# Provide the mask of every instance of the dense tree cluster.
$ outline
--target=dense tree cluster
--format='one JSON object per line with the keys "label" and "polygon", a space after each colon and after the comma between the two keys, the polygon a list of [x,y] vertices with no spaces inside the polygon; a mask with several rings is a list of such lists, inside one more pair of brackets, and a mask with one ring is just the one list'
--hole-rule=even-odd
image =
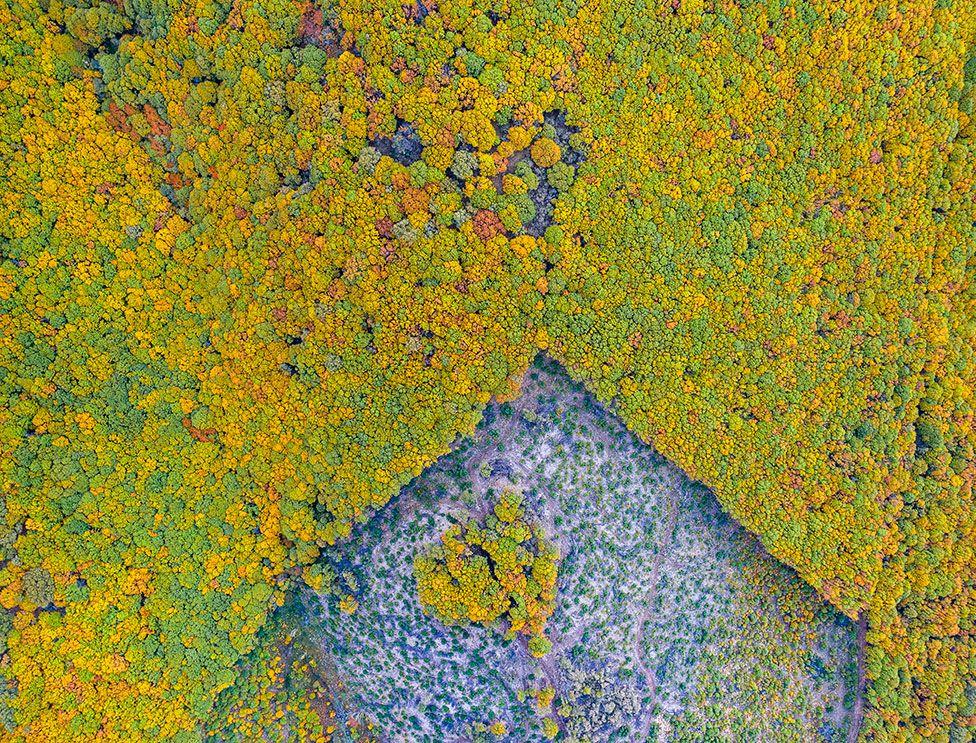
{"label": "dense tree cluster", "polygon": [[483,520],[474,519],[452,525],[441,537],[440,543],[414,557],[414,571],[420,603],[444,622],[452,624],[479,623],[489,625],[500,621],[505,623],[505,638],[512,639],[519,634],[528,636],[528,649],[536,658],[544,655],[551,646],[544,634],[545,625],[555,606],[558,551],[547,542],[541,528],[526,516],[522,495],[510,490],[502,493],[492,510]]}
{"label": "dense tree cluster", "polygon": [[716,491],[728,510],[840,609],[870,617],[868,736],[880,740],[959,737],[976,719],[967,691],[976,681],[974,393],[976,6],[965,0],[835,3],[818,0],[590,2],[236,0],[211,4],[146,0],[0,0],[0,395],[0,575],[6,712],[15,740],[195,738],[292,579],[472,427],[490,395],[505,391],[539,348],[549,349],[646,439]]}

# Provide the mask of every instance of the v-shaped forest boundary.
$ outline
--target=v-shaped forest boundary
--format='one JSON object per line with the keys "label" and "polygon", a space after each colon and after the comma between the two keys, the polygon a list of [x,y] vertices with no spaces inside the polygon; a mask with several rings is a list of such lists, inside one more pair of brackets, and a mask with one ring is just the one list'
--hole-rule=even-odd
{"label": "v-shaped forest boundary", "polygon": [[[789,739],[858,737],[859,719],[856,630],[721,512],[713,495],[637,439],[553,362],[538,357],[525,374],[517,400],[490,403],[472,437],[463,438],[346,540],[325,553],[329,571],[346,577],[322,596],[304,590],[306,644],[336,668],[351,698],[342,704],[373,720],[383,737],[397,740],[466,739],[490,721],[503,723],[511,740],[542,740],[546,725],[570,738],[679,740],[707,729],[721,739],[764,739],[775,734]],[[506,493],[558,557],[557,591],[544,630],[546,652],[540,657],[525,639],[502,634],[511,625],[466,614],[497,591],[468,588],[483,581],[477,569],[453,568],[452,579],[428,581],[430,564],[414,562],[438,544],[450,549],[473,522],[483,524]],[[351,614],[334,607],[352,596],[359,607]]]}

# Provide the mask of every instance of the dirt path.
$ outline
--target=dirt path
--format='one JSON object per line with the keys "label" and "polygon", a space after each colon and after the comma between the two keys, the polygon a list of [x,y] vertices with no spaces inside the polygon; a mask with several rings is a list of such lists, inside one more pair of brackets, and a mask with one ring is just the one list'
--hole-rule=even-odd
{"label": "dirt path", "polygon": [[650,621],[656,599],[659,582],[661,564],[665,554],[670,548],[677,520],[677,501],[673,496],[668,499],[668,517],[666,529],[659,543],[652,566],[648,592],[644,600],[644,607],[638,619],[634,641],[634,652],[637,664],[649,688],[651,700],[635,741],[646,741],[651,727],[656,700],[657,675],[647,664],[643,651],[643,643],[646,625]]}
{"label": "dirt path", "polygon": [[848,743],[857,743],[863,722],[864,708],[864,700],[866,688],[866,673],[865,662],[866,646],[867,616],[863,609],[858,617],[857,650],[857,685],[855,701],[848,736]]}
{"label": "dirt path", "polygon": [[484,479],[479,478],[481,466],[486,462],[489,455],[498,444],[503,444],[507,450],[510,443],[514,428],[518,425],[521,415],[529,401],[528,396],[523,392],[514,402],[512,415],[503,428],[499,426],[498,438],[496,442],[490,441],[486,431],[474,436],[476,456],[471,456],[466,465],[466,473],[479,497],[479,510],[484,514],[489,508],[485,497],[490,478]]}
{"label": "dirt path", "polygon": [[[347,707],[345,696],[341,689],[341,676],[332,656],[321,643],[311,643],[305,646],[317,662],[318,666],[313,672],[316,677],[325,689],[330,703],[336,715],[333,739],[341,743],[352,743],[352,739],[346,726],[352,718],[351,713]],[[310,605],[306,604],[307,610]]]}

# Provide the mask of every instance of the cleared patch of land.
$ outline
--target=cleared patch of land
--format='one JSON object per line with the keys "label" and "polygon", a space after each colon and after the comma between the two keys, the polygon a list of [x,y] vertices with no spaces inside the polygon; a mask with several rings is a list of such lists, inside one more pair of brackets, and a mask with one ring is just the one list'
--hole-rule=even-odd
{"label": "cleared patch of land", "polygon": [[[832,741],[847,740],[857,689],[857,627],[824,604],[787,568],[779,564],[721,510],[714,496],[633,436],[555,364],[542,358],[529,370],[519,400],[490,406],[475,434],[406,488],[374,521],[329,557],[340,570],[356,576],[359,608],[352,616],[338,611],[325,600],[312,627],[344,683],[347,707],[375,721],[384,739],[401,741],[542,740],[544,719],[557,726],[562,740],[629,740]],[[509,486],[524,491],[529,510],[561,552],[556,610],[546,630],[554,649],[542,659],[531,658],[522,639],[504,643],[501,631],[478,626],[448,627],[420,609],[412,569],[413,554],[440,536],[453,520],[484,512],[497,494]],[[538,704],[539,690],[554,689],[554,702]],[[487,725],[504,721],[505,736],[486,733]]]}

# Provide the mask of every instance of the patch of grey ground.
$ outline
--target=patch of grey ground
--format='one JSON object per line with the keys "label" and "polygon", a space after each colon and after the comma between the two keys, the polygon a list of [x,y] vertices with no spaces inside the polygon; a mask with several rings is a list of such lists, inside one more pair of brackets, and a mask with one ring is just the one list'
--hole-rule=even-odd
{"label": "patch of grey ground", "polygon": [[[491,403],[475,433],[418,478],[331,558],[359,576],[359,609],[352,616],[322,607],[319,633],[346,685],[349,704],[376,722],[385,741],[465,741],[483,739],[483,726],[502,720],[508,733],[493,740],[541,741],[543,715],[558,722],[561,740],[675,740],[842,741],[854,699],[855,626],[822,604],[797,577],[762,551],[757,542],[723,513],[713,495],[637,439],[553,362],[541,358],[528,372],[521,397],[510,404]],[[561,551],[556,608],[546,631],[554,649],[541,660],[529,656],[523,639],[505,643],[499,629],[445,626],[420,608],[412,571],[413,554],[438,538],[453,518],[483,512],[506,486],[524,491],[529,509]],[[540,713],[531,693],[549,685],[557,691],[554,706]],[[789,596],[805,616],[802,627],[786,620],[781,602]]]}

